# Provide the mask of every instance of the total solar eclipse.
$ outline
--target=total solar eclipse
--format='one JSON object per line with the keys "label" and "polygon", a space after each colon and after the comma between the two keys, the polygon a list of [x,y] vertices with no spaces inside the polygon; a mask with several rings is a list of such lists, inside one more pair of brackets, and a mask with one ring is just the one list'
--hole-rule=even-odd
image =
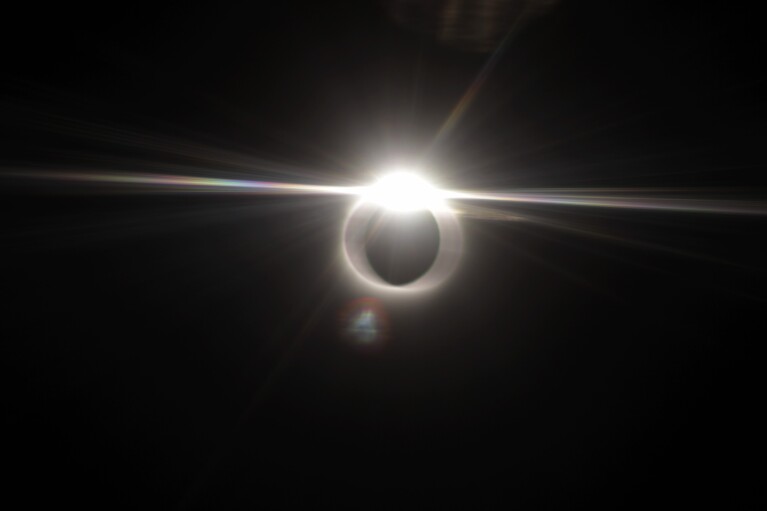
{"label": "total solar eclipse", "polygon": [[761,499],[759,463],[766,428],[762,416],[767,278],[767,77],[764,21],[754,3],[525,0],[382,0],[347,2],[266,0],[228,3],[7,2],[0,90],[0,204],[2,419],[3,500],[46,510],[68,500],[88,509],[170,508],[178,510],[431,507],[448,509],[699,508],[752,509]]}
{"label": "total solar eclipse", "polygon": [[462,242],[460,227],[457,218],[446,202],[442,192],[417,175],[409,172],[400,171],[385,176],[359,194],[360,198],[350,211],[343,228],[342,252],[352,274],[363,284],[387,291],[411,293],[425,291],[437,287],[451,275],[460,258]]}

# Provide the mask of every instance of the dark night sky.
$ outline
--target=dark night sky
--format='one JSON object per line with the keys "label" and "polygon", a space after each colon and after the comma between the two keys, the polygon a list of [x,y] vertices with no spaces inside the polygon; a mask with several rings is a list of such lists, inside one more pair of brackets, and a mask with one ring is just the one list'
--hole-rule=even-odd
{"label": "dark night sky", "polygon": [[[459,270],[443,288],[423,299],[383,299],[391,332],[379,350],[364,351],[340,335],[338,318],[347,303],[366,295],[350,285],[338,257],[339,230],[349,202],[333,198],[98,193],[97,185],[81,188],[4,181],[1,188],[4,316],[2,321],[4,499],[35,503],[74,502],[103,507],[224,508],[273,501],[285,505],[353,504],[357,507],[401,507],[421,497],[481,508],[515,504],[557,508],[594,503],[692,506],[713,501],[740,508],[754,496],[760,480],[750,465],[762,450],[760,345],[764,338],[765,222],[759,217],[528,207],[524,211],[631,241],[619,243],[522,222],[464,220],[465,253]],[[11,8],[4,13],[2,94],[0,98],[0,165],[4,168],[113,169],[155,172],[192,168],[211,177],[248,177],[246,173],[170,149],[130,143],[136,136],[98,138],[112,129],[176,140],[307,170],[301,177],[259,173],[249,177],[340,184],[365,181],[375,167],[396,159],[411,159],[424,150],[488,56],[454,49],[394,24],[379,2],[252,2],[247,5],[142,7],[132,4]],[[690,10],[644,3],[567,1],[527,25],[514,38],[464,117],[428,161],[441,181],[457,188],[704,187],[724,193],[737,188],[750,199],[764,199],[767,129],[761,25],[756,13],[721,5]]]}

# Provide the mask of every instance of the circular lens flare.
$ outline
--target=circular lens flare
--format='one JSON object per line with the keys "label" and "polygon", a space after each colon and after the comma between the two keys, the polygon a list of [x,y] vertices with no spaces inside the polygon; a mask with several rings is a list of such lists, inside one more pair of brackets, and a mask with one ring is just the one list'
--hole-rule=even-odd
{"label": "circular lens flare", "polygon": [[361,348],[370,349],[377,348],[387,340],[389,331],[389,321],[383,303],[374,297],[365,297],[351,301],[341,312],[341,331],[343,336]]}

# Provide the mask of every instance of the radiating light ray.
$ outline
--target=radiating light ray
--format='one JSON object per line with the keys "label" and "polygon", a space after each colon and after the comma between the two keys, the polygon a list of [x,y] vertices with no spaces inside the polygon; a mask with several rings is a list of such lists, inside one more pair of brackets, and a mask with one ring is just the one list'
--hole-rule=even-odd
{"label": "radiating light ray", "polygon": [[474,204],[465,203],[451,207],[452,211],[462,218],[482,220],[485,221],[527,221],[526,217],[514,212],[507,211],[499,208],[479,206]]}
{"label": "radiating light ray", "polygon": [[359,195],[364,187],[336,186],[251,180],[227,179],[204,177],[158,174],[107,172],[45,172],[31,171],[25,172],[2,173],[6,177],[59,182],[70,182],[100,184],[123,185],[131,187],[145,187],[150,190],[181,193],[198,192],[229,193],[289,194],[317,195],[321,194],[342,195]]}
{"label": "radiating light ray", "polygon": [[443,192],[445,198],[451,200],[494,201],[523,204],[566,206],[636,210],[701,213],[752,215],[767,215],[767,202],[758,200],[727,200],[714,198],[653,196],[646,193],[638,196],[634,194],[608,194],[591,191],[585,194],[574,191],[569,193],[525,192],[504,193],[500,192],[478,192],[453,190]]}
{"label": "radiating light ray", "polygon": [[579,285],[596,291],[604,295],[614,296],[609,291],[589,280],[582,275],[572,271],[541,256],[529,250],[524,249],[519,243],[512,242],[509,238],[501,236],[491,231],[487,231],[481,230],[480,232],[485,236],[489,237],[495,243],[502,245],[530,261],[569,280]]}
{"label": "radiating light ray", "polygon": [[[520,222],[599,240],[623,245],[634,248],[670,254],[679,257],[695,259],[712,263],[736,267],[750,271],[762,271],[757,268],[707,254],[683,249],[655,242],[639,239],[620,233],[580,222],[559,218],[550,218],[526,213],[518,214],[511,214],[495,208],[483,208],[479,210],[473,210],[469,217],[484,220]],[[625,259],[620,260],[641,266],[647,269],[658,270]],[[531,234],[537,232],[530,230]]]}
{"label": "radiating light ray", "polygon": [[[597,227],[561,219],[557,220],[525,214],[521,217],[509,218],[509,220],[523,220],[530,225],[542,227],[557,231],[638,249],[668,254],[681,258],[689,259],[737,268],[751,272],[764,272],[763,268],[745,264],[724,258],[717,257],[708,253],[692,251],[655,242],[639,239],[615,232],[610,232]],[[593,284],[556,265],[550,264],[534,254],[522,250],[518,245],[510,243],[506,238],[495,236],[493,240],[504,244],[542,264],[573,280],[587,285],[593,288]],[[674,273],[657,266],[645,264],[641,259],[622,257],[613,253],[603,254],[624,263],[651,271],[662,273],[673,277]],[[764,302],[763,298],[755,294],[738,292],[729,287],[718,286],[701,279],[698,284],[708,286],[726,293],[757,301]],[[564,240],[543,235],[540,229],[528,229],[526,232],[549,241],[563,242]],[[497,210],[498,215],[487,217],[493,220],[502,220],[503,210]],[[569,246],[584,251],[584,246],[580,244],[565,243]],[[496,208],[486,208],[491,212]],[[602,289],[595,288],[603,292],[608,292]]]}
{"label": "radiating light ray", "polygon": [[[11,105],[0,101],[4,113],[11,111],[15,125],[21,129],[32,129],[35,134],[59,137],[74,143],[68,152],[70,157],[100,158],[111,163],[117,159],[121,162],[125,157],[116,157],[115,148],[121,155],[128,149],[135,155],[137,151],[152,158],[143,161],[132,159],[135,165],[154,165],[195,164],[202,168],[212,168],[247,174],[256,172],[263,176],[281,176],[276,179],[304,180],[324,179],[332,176],[336,179],[343,178],[343,173],[336,170],[352,168],[352,164],[348,162],[339,162],[337,156],[329,159],[334,163],[328,168],[327,164],[319,168],[309,168],[254,155],[249,148],[234,149],[230,143],[224,148],[197,134],[195,139],[173,136],[163,132],[143,129],[136,130],[129,127],[75,117],[64,112],[42,111],[34,106],[15,103]],[[278,137],[271,131],[276,128],[269,126],[267,130],[272,138],[282,140],[286,135],[281,132]],[[160,124],[154,119],[141,119],[144,124]],[[95,141],[101,146],[95,154],[90,147]],[[89,146],[85,151],[79,152],[79,144],[84,142]],[[180,131],[177,126],[166,126],[167,130]],[[292,138],[289,144],[305,146]],[[324,153],[325,157],[332,156]]]}
{"label": "radiating light ray", "polygon": [[475,99],[503,54],[514,34],[519,24],[525,17],[523,12],[516,19],[505,35],[486,62],[474,80],[456,104],[438,131],[432,144],[432,147],[436,147],[456,126]]}
{"label": "radiating light ray", "polygon": [[706,260],[712,262],[723,264],[729,264],[728,262],[721,259],[714,258],[705,254],[701,254],[672,247],[661,244],[628,237],[596,229],[592,226],[580,225],[574,222],[548,219],[537,216],[525,215],[525,219],[529,223],[571,233],[614,243],[629,245],[638,248],[651,250],[668,253],[683,257],[687,257]]}

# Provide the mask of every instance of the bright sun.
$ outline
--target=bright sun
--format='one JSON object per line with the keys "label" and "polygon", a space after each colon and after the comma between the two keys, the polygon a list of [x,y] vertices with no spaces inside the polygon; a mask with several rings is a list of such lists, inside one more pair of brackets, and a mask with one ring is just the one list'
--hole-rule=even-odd
{"label": "bright sun", "polygon": [[442,203],[442,197],[439,191],[418,175],[408,172],[396,172],[384,176],[373,185],[367,188],[363,196],[364,200],[381,206],[387,209],[400,212],[408,212],[438,208]]}

